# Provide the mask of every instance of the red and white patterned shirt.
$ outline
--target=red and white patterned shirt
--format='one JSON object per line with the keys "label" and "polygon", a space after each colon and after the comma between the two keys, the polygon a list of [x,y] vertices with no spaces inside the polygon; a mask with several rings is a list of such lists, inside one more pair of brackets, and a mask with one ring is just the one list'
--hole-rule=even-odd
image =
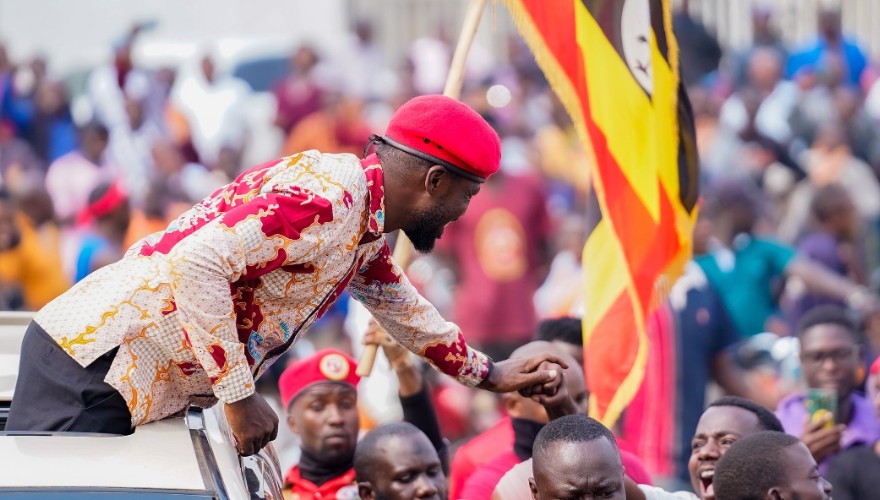
{"label": "red and white patterned shirt", "polygon": [[117,389],[127,401],[134,426],[166,417],[183,409],[190,403],[235,402],[254,393],[254,380],[348,289],[399,343],[465,385],[477,385],[489,374],[489,358],[468,346],[456,325],[448,322],[419,294],[393,260],[384,236],[384,174],[376,154],[362,161],[354,156],[308,151],[252,168],[172,222],[166,230],[149,236],[132,246],[120,261],[98,270],[42,309],[34,319],[83,367],[115,347],[120,347],[105,381]]}

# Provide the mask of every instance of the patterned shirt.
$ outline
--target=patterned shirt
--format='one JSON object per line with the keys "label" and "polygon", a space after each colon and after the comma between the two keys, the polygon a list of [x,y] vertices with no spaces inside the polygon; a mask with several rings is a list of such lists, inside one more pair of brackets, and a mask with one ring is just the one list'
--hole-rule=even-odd
{"label": "patterned shirt", "polygon": [[99,269],[41,310],[34,319],[83,367],[118,345],[119,351],[105,379],[127,400],[134,426],[173,415],[192,402],[203,405],[240,400],[254,393],[254,380],[334,303],[346,288],[372,312],[379,322],[399,343],[467,386],[477,385],[488,375],[490,362],[485,355],[467,346],[457,326],[447,322],[416,290],[393,260],[384,236],[384,172],[376,154],[360,161],[353,155],[337,155],[308,151],[252,168],[173,221],[166,230],[149,236],[132,246],[119,262]]}

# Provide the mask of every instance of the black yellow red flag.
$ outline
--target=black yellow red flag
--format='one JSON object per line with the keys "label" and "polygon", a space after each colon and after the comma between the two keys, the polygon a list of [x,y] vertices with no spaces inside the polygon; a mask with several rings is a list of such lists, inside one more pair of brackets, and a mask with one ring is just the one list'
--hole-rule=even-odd
{"label": "black yellow red flag", "polygon": [[590,143],[593,188],[601,213],[591,230],[583,252],[585,312],[584,321],[585,367],[591,394],[591,415],[611,426],[634,396],[644,376],[648,348],[644,320],[655,309],[690,257],[697,196],[698,174],[692,115],[687,97],[680,84],[678,50],[672,27],[669,0],[503,0],[551,85],[566,108],[582,141]]}

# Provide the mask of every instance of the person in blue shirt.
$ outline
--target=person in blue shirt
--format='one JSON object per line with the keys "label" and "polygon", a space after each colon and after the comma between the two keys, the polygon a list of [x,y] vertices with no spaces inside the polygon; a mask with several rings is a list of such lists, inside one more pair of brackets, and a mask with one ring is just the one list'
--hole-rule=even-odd
{"label": "person in blue shirt", "polygon": [[858,85],[862,74],[867,65],[867,59],[864,52],[855,40],[843,35],[841,24],[841,16],[839,8],[824,8],[819,12],[818,21],[819,38],[810,46],[799,52],[793,54],[789,59],[786,73],[788,79],[793,79],[802,71],[813,71],[823,68],[827,57],[832,53],[837,53],[843,60],[846,66],[846,81],[852,85]]}
{"label": "person in blue shirt", "polygon": [[706,253],[696,256],[695,261],[703,271],[710,284],[719,296],[740,335],[747,337],[766,331],[765,324],[778,310],[778,291],[785,278],[797,278],[812,292],[841,300],[854,309],[866,312],[878,309],[878,300],[867,289],[827,269],[819,263],[797,254],[796,250],[773,239],[755,233],[755,227],[761,214],[762,199],[751,181],[726,180],[718,182],[707,194],[703,215],[710,219],[715,239]]}

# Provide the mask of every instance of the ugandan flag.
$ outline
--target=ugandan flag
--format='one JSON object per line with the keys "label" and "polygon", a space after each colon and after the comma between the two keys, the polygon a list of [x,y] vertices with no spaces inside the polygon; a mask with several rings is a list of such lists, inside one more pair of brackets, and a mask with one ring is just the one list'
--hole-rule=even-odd
{"label": "ugandan flag", "polygon": [[585,298],[584,336],[586,374],[591,393],[590,414],[610,427],[635,394],[643,378],[647,356],[646,317],[658,306],[690,257],[697,196],[698,174],[692,113],[686,94],[680,85],[677,43],[673,35],[669,0],[504,0],[543,72],[567,110],[581,139],[590,143],[586,149],[593,152],[593,191],[598,206],[583,253]]}

